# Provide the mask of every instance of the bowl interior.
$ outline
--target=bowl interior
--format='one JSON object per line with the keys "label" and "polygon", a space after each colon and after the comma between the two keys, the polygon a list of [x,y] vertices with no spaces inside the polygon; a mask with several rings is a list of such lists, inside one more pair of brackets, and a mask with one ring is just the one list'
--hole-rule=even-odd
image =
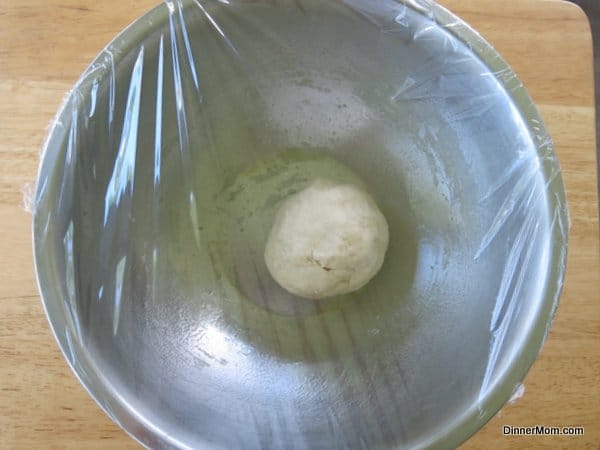
{"label": "bowl interior", "polygon": [[[376,448],[458,444],[500,408],[537,353],[551,316],[561,277],[556,268],[564,260],[554,252],[556,228],[564,222],[562,186],[553,184],[558,170],[537,113],[519,103],[525,91],[507,89],[512,72],[493,73],[476,46],[492,51],[472,32],[470,43],[421,9],[394,2],[300,2],[166,2],[123,33],[93,64],[67,102],[52,131],[40,170],[34,226],[37,271],[51,325],[72,367],[103,408],[141,442],[154,447],[277,448]],[[278,203],[319,175],[362,184],[374,197],[390,225],[390,246],[382,270],[366,287],[352,294],[321,301],[298,299],[282,290],[269,276],[262,258],[265,238]]]}

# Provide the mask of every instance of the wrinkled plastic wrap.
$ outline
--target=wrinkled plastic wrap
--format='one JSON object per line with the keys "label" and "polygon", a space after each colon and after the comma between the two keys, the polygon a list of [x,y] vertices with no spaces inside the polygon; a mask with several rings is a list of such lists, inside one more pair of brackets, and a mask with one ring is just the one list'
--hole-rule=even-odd
{"label": "wrinkled plastic wrap", "polygon": [[[568,213],[553,145],[530,98],[511,69],[476,32],[430,0],[166,1],[123,32],[99,55],[67,97],[45,144],[33,205],[35,260],[43,301],[56,338],[74,372],[105,411],[140,442],[151,448],[451,448],[470,436],[508,400],[523,395],[522,381],[545,339],[558,301],[565,267]],[[263,259],[264,242],[280,201],[320,176],[358,184],[373,196],[390,224],[390,244],[382,270],[366,287],[354,293],[318,302],[289,295],[270,278]]]}

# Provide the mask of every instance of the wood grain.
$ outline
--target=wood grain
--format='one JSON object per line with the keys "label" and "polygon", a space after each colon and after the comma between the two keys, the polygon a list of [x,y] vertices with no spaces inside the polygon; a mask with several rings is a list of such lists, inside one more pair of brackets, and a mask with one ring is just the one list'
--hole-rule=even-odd
{"label": "wood grain", "polygon": [[[64,95],[99,50],[121,29],[155,4],[157,0],[20,0],[0,0],[0,215],[2,219],[0,243],[0,393],[0,449],[59,448],[63,449],[140,448],[102,413],[70,372],[52,337],[39,300],[31,257],[30,215],[23,207],[23,187],[34,181],[40,149],[49,124]],[[443,0],[443,4],[467,21],[495,46],[517,72],[539,107],[557,147],[567,191],[571,215],[569,259],[564,293],[549,339],[525,382],[525,396],[506,407],[462,448],[466,449],[600,449],[600,279],[598,216],[596,190],[592,55],[591,39],[586,17],[575,5],[555,0]],[[585,426],[584,437],[506,437],[501,434],[503,425]]]}

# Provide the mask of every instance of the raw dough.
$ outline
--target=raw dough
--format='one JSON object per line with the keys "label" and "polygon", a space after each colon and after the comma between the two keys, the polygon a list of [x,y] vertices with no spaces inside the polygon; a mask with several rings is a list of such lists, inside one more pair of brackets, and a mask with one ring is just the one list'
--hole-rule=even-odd
{"label": "raw dough", "polygon": [[357,187],[324,179],[317,179],[303,190],[291,196],[282,203],[276,215],[267,242],[264,256],[267,267],[272,276],[283,288],[296,295],[312,299],[318,299],[352,292],[364,286],[381,268],[389,240],[388,224],[371,197]]}

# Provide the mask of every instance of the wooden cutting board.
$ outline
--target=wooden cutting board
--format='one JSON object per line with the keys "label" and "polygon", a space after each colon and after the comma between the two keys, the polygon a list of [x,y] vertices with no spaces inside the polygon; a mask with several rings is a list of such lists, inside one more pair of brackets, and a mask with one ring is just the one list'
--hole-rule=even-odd
{"label": "wooden cutting board", "polygon": [[[40,149],[49,124],[66,93],[92,59],[115,34],[155,4],[158,0],[0,0],[0,275],[0,449],[92,449],[101,448],[132,449],[140,447],[105,416],[74,377],[60,353],[47,324],[38,295],[32,261],[29,205],[23,205],[23,189],[29,196],[37,168]],[[521,78],[539,107],[554,140],[566,183],[571,216],[568,268],[563,296],[549,339],[525,382],[524,397],[508,405],[462,448],[467,449],[600,449],[600,275],[598,222],[591,35],[585,14],[572,4],[556,0],[442,0],[443,4],[467,21],[498,49]],[[584,426],[586,435],[579,437],[502,436],[502,425],[525,426],[540,424],[547,426]]]}

